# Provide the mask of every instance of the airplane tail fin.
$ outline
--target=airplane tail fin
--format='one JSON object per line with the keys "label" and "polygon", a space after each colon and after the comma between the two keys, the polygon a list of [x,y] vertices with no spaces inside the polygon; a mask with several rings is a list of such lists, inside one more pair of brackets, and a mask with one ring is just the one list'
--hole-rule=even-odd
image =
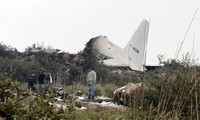
{"label": "airplane tail fin", "polygon": [[136,31],[135,31],[133,35],[126,46],[125,47],[124,49],[127,53],[128,51],[128,59],[129,67],[134,70],[140,71],[144,71],[144,67],[146,62],[146,54],[147,44],[149,28],[149,23],[148,21],[144,19],[140,24]]}

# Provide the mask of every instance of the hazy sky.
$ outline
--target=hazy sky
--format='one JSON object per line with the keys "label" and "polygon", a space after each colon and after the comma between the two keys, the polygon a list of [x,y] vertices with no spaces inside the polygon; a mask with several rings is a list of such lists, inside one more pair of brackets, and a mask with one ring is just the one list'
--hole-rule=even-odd
{"label": "hazy sky", "polygon": [[[20,51],[24,51],[27,46],[31,46],[35,43],[44,43],[45,46],[49,46],[71,53],[76,53],[84,48],[86,43],[90,39],[99,35],[107,36],[112,42],[121,47],[124,47],[142,20],[146,19],[150,21],[150,27],[149,31],[147,57],[150,61],[157,60],[157,55],[161,54],[165,56],[165,59],[174,58],[178,46],[183,39],[195,13],[195,12],[200,5],[200,0],[0,0],[0,42],[15,47]],[[195,58],[200,58],[200,9],[196,15],[194,20],[183,44],[179,57],[182,58],[182,54],[190,53],[194,51]]]}

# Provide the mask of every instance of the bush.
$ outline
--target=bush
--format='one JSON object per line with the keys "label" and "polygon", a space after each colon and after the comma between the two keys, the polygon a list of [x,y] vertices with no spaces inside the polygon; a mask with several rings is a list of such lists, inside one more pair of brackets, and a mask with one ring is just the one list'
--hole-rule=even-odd
{"label": "bush", "polygon": [[[152,81],[148,81],[150,82],[150,89],[145,90],[144,99],[144,106],[145,110],[152,110],[156,116],[162,115],[163,118],[166,114],[168,118],[174,118],[180,115],[184,114],[187,116],[191,116],[196,117],[199,115],[194,113],[198,113],[198,107],[199,105],[197,101],[198,100],[200,99],[200,96],[198,96],[200,93],[200,75],[199,77],[200,72],[200,68],[196,66],[191,66],[187,65],[181,66],[183,63],[182,64],[176,67],[172,67],[168,65],[160,70],[159,74],[156,75]],[[194,111],[192,115],[190,111]]]}
{"label": "bush", "polygon": [[95,87],[95,91],[94,92],[95,96],[100,96],[104,95],[104,91],[102,86],[99,84],[98,83]]}
{"label": "bush", "polygon": [[114,97],[114,93],[113,95],[114,91],[119,87],[114,84],[107,84],[103,86],[104,92],[105,94],[103,95],[113,98]]}
{"label": "bush", "polygon": [[45,94],[41,96],[37,97],[36,96],[32,96],[29,91],[26,90],[28,89],[22,89],[22,88],[19,83],[20,82],[13,81],[13,80],[9,78],[6,78],[0,81],[0,118],[5,119],[29,119],[33,119],[48,118],[53,119],[64,118],[67,114],[63,117],[63,114],[68,112],[66,111],[58,110],[53,106],[49,104],[52,103],[54,102],[52,101],[54,96],[51,91],[48,91],[49,94]]}

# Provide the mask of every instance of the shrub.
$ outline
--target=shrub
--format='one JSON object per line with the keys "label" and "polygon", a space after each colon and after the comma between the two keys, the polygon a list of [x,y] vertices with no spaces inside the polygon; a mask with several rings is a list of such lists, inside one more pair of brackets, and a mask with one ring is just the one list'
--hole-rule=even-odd
{"label": "shrub", "polygon": [[104,95],[104,91],[102,86],[99,84],[98,83],[95,87],[95,91],[94,92],[95,96],[100,96]]}
{"label": "shrub", "polygon": [[103,95],[113,98],[114,97],[114,93],[113,95],[114,91],[119,87],[114,84],[107,84],[103,86],[104,92],[105,94]]}

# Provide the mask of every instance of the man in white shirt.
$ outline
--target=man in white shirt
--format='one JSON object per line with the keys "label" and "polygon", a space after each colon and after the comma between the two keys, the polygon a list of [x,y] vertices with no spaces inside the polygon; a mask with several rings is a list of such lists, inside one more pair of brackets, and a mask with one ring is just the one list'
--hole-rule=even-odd
{"label": "man in white shirt", "polygon": [[94,99],[94,85],[96,82],[96,71],[95,73],[93,66],[90,70],[90,71],[87,75],[87,79],[86,77],[88,88],[88,99]]}

